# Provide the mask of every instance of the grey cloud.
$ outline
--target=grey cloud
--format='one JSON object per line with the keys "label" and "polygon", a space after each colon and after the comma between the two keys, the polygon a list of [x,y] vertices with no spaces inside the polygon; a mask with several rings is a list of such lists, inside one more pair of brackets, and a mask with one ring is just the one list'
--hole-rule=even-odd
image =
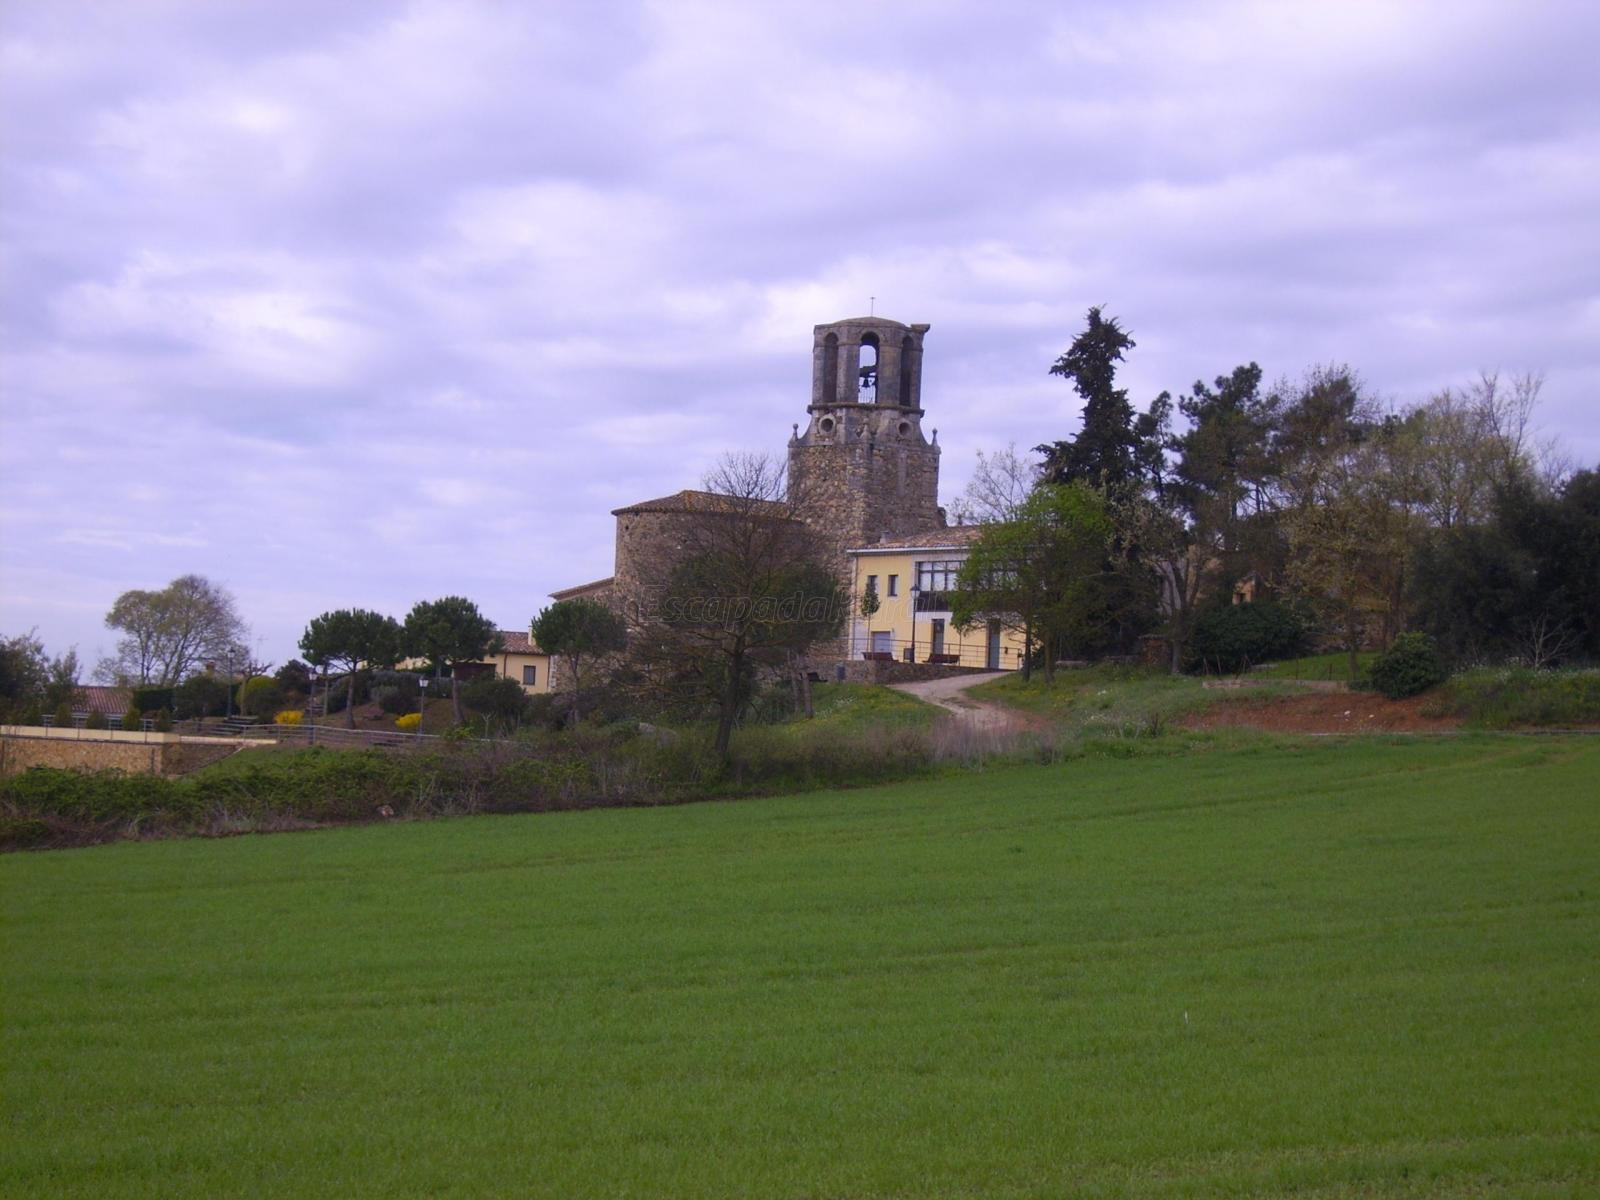
{"label": "grey cloud", "polygon": [[0,631],[37,625],[52,646],[109,644],[97,621],[116,593],[196,569],[233,587],[273,658],[286,657],[305,618],[337,603],[402,610],[418,597],[465,590],[505,624],[521,624],[553,588],[609,570],[611,506],[695,483],[721,448],[780,449],[807,396],[810,325],[866,309],[931,323],[926,401],[945,448],[945,495],[957,493],[975,447],[1062,437],[1077,419],[1070,391],[1044,373],[1091,303],[1107,302],[1140,339],[1126,378],[1139,400],[1256,358],[1272,375],[1348,359],[1382,392],[1404,401],[1488,367],[1547,369],[1545,422],[1589,462],[1600,458],[1589,401],[1600,378],[1598,92],[1586,63],[1600,20],[1587,4],[1138,5],[1072,10],[1041,3],[920,5],[916,12],[846,5],[275,3],[11,4],[0,21],[3,378],[0,382]]}

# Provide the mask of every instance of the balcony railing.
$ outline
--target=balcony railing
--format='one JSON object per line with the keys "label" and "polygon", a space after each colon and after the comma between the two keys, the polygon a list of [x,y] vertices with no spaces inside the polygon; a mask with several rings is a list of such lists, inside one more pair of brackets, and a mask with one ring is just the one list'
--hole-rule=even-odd
{"label": "balcony railing", "polygon": [[951,601],[952,593],[944,591],[919,591],[915,597],[914,610],[919,613],[932,612],[949,612],[951,608]]}

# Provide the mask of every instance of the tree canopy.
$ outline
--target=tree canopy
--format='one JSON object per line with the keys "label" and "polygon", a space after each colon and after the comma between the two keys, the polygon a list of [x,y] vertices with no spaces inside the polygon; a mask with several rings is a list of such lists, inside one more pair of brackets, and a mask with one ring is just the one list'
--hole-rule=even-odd
{"label": "tree canopy", "polygon": [[356,608],[328,611],[311,620],[300,639],[299,648],[311,664],[321,668],[335,667],[347,673],[346,713],[348,725],[354,727],[354,706],[357,671],[362,667],[392,667],[402,654],[402,627],[391,617],[374,611]]}
{"label": "tree canopy", "polygon": [[609,608],[591,599],[580,597],[560,601],[543,609],[531,623],[531,632],[540,649],[566,663],[570,687],[569,712],[572,723],[579,721],[584,665],[598,658],[623,651],[627,643],[627,626],[623,618]]}
{"label": "tree canopy", "polygon": [[232,595],[224,588],[196,574],[181,576],[159,591],[129,590],[118,597],[104,620],[107,627],[122,632],[115,654],[99,663],[95,673],[108,681],[143,686],[173,686],[194,672],[203,662],[246,657],[248,628],[238,614]]}

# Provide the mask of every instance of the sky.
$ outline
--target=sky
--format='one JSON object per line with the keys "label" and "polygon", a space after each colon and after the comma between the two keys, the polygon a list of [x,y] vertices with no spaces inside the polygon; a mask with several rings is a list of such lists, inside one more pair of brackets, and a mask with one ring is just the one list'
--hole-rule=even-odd
{"label": "sky", "polygon": [[285,662],[308,618],[333,607],[367,606],[402,617],[414,601],[463,593],[506,629],[523,628],[554,590],[610,574],[614,507],[696,485],[725,451],[779,453],[808,403],[812,326],[867,312],[928,324],[923,404],[943,448],[942,497],[957,497],[979,449],[1034,445],[1075,431],[1079,404],[1048,368],[1099,303],[1136,338],[1122,377],[1136,405],[1255,360],[1270,379],[1348,362],[1385,401],[1406,405],[1488,370],[1544,372],[1539,424],[1583,465],[1600,463],[1600,12],[1594,3],[946,3],[433,3],[6,0],[0,27],[0,635],[29,631],[92,662],[116,642],[102,619],[118,594],[198,572],[232,590],[262,660]]}

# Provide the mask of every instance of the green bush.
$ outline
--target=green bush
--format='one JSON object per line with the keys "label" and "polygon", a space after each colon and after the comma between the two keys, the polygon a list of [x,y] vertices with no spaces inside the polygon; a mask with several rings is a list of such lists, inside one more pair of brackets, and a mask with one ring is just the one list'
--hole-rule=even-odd
{"label": "green bush", "polygon": [[198,674],[189,678],[172,690],[172,707],[176,716],[181,719],[220,716],[226,712],[228,695],[228,685],[215,675]]}
{"label": "green bush", "polygon": [[240,686],[238,694],[238,706],[241,713],[259,717],[266,717],[285,707],[283,688],[272,678],[267,676],[254,676]]}
{"label": "green bush", "polygon": [[1391,699],[1400,699],[1418,694],[1443,682],[1448,674],[1435,643],[1426,634],[1413,632],[1398,635],[1389,648],[1378,655],[1369,672],[1368,682],[1380,693]]}
{"label": "green bush", "polygon": [[157,711],[154,723],[154,729],[158,732],[171,732],[173,725],[173,713],[168,709],[164,707]]}
{"label": "green bush", "polygon": [[1207,671],[1233,673],[1245,670],[1253,665],[1293,657],[1305,649],[1308,633],[1305,623],[1294,610],[1271,600],[1245,604],[1214,605],[1203,611],[1197,620],[1191,643],[1191,653],[1197,666]]}
{"label": "green bush", "polygon": [[132,706],[142,713],[155,711],[164,708],[171,708],[174,703],[174,688],[166,687],[138,687],[133,689],[131,701]]}
{"label": "green bush", "polygon": [[135,706],[130,706],[121,719],[121,728],[126,731],[139,731],[142,727],[142,712]]}
{"label": "green bush", "polygon": [[54,709],[53,720],[53,725],[58,728],[74,728],[73,712],[69,703],[64,701]]}
{"label": "green bush", "polygon": [[85,723],[85,728],[93,730],[105,730],[109,728],[109,724],[107,719],[104,714],[97,711],[93,711],[88,714]]}
{"label": "green bush", "polygon": [[1536,727],[1565,727],[1600,724],[1600,669],[1537,671],[1529,668],[1479,669],[1453,677],[1443,686],[1438,706],[1441,713],[1462,717],[1470,724],[1485,728]]}

